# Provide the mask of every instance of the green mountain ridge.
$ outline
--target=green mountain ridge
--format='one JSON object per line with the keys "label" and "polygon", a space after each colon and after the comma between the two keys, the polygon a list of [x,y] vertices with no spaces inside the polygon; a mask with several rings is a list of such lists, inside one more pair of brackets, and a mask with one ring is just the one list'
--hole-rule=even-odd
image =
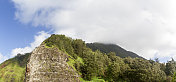
{"label": "green mountain ridge", "polygon": [[[68,71],[67,65],[65,69],[69,73],[71,68],[73,72],[79,75],[79,80],[82,82],[136,82],[170,82],[175,80],[176,74],[175,75],[176,69],[176,62],[173,60],[167,62],[166,64],[161,63],[157,62],[159,61],[147,60],[139,56],[132,52],[126,50],[116,45],[110,44],[106,45],[108,44],[97,43],[87,44],[83,41],[80,39],[73,39],[64,35],[51,35],[51,37],[50,37],[44,41],[41,45],[44,45],[42,50],[45,50],[43,51],[37,50],[35,55],[32,52],[32,54],[38,58],[36,54],[40,54],[41,54],[41,61],[43,57],[45,59],[50,59],[47,61],[56,62],[57,64],[57,61],[53,61],[53,59],[49,57],[47,50],[52,50],[48,53],[57,52],[52,54],[52,56],[58,56],[63,54],[56,54],[61,53],[65,54],[66,62],[65,64],[69,65],[69,69]],[[24,55],[19,54],[15,57],[8,60],[0,64],[0,82],[24,82],[25,80],[25,72],[29,72],[25,65],[30,63],[28,61],[32,58],[30,55],[31,53],[28,53]],[[56,69],[49,69],[43,72],[47,73],[49,70],[50,73],[58,70]],[[57,66],[54,63],[50,68]],[[42,54],[47,54],[45,58]],[[48,77],[48,79],[52,79],[52,77]],[[50,66],[48,63],[46,66]],[[49,75],[46,76],[52,76],[48,73]],[[35,62],[31,61],[29,61],[33,63]],[[118,52],[116,51],[121,50]],[[43,66],[45,65],[44,63]],[[65,78],[64,76],[63,79]]]}
{"label": "green mountain ridge", "polygon": [[134,58],[138,57],[139,58],[144,58],[140,56],[133,52],[129,51],[128,51],[117,45],[113,44],[107,44],[101,43],[95,42],[97,43],[89,43],[85,44],[88,45],[86,46],[92,49],[94,51],[99,50],[104,53],[106,53],[115,52],[117,56],[122,57],[120,58],[130,57]]}
{"label": "green mountain ridge", "polygon": [[25,55],[19,54],[13,58],[9,59],[4,62],[0,64],[0,82],[20,82],[24,81],[25,78],[25,74],[27,61],[30,55],[30,53],[26,53]]}

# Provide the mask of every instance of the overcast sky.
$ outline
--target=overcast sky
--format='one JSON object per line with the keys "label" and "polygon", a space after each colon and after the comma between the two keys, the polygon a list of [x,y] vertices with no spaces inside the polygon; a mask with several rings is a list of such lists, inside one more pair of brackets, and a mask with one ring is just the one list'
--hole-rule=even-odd
{"label": "overcast sky", "polygon": [[[38,28],[44,28],[38,31],[33,34],[32,33],[33,39],[29,39],[33,42],[29,42],[28,45],[21,47],[17,47],[11,50],[10,56],[14,56],[17,53],[21,52],[22,53],[28,52],[32,50],[37,46],[46,38],[52,33],[59,34],[64,34],[70,37],[75,38],[80,38],[88,42],[98,42],[113,43],[117,44],[126,49],[134,52],[143,57],[148,59],[158,57],[162,61],[168,61],[172,56],[175,60],[176,58],[176,1],[174,0],[12,0],[11,3],[13,4],[14,10],[13,14],[16,21],[20,23],[21,25],[25,25],[30,26],[31,29]],[[17,26],[13,28],[18,28]]]}

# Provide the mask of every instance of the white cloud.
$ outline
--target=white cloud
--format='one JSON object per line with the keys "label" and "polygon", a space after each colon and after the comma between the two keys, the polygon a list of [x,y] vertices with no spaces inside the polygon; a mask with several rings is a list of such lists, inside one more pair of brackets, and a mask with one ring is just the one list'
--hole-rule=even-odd
{"label": "white cloud", "polygon": [[18,53],[22,54],[31,52],[34,48],[40,45],[44,40],[50,36],[51,35],[43,31],[37,33],[39,34],[34,37],[34,42],[30,43],[30,46],[29,46],[22,48],[16,48],[12,50],[11,55],[13,57],[17,55]]}
{"label": "white cloud", "polygon": [[3,55],[0,53],[0,64],[4,61],[8,59],[8,57]]}
{"label": "white cloud", "polygon": [[176,22],[175,24],[176,18],[176,1],[174,0],[115,0],[44,0],[46,1],[40,0],[11,0],[14,2],[16,9],[16,18],[23,23],[30,23],[36,26],[42,26],[49,27],[54,30],[55,33],[61,34],[65,34],[68,36],[76,38],[81,38],[89,42],[93,42],[97,41],[102,42],[109,42],[118,44],[124,47],[129,50],[131,50],[144,57],[149,59],[155,57],[156,55],[161,58],[166,57],[172,57],[176,58],[175,54],[176,50]]}

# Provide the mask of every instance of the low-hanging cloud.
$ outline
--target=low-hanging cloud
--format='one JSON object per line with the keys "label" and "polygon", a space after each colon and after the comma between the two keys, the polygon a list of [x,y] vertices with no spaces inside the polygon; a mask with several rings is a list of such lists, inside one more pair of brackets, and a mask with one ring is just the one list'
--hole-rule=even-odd
{"label": "low-hanging cloud", "polygon": [[14,2],[16,9],[16,19],[25,24],[29,23],[35,26],[43,26],[53,29],[54,33],[61,34],[65,34],[68,36],[76,38],[81,38],[88,42],[98,42],[115,43],[120,45],[129,50],[133,51],[142,56],[149,59],[150,58],[157,57],[161,58],[166,57],[172,57],[176,58],[175,54],[176,52],[176,22],[175,24],[176,18],[176,11],[175,7],[176,1],[174,0],[43,0],[11,0]]}

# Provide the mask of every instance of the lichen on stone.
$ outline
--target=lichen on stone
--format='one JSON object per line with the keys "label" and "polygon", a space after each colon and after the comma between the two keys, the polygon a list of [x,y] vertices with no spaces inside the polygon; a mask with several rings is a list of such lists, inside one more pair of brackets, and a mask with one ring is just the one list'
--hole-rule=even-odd
{"label": "lichen on stone", "polygon": [[59,50],[57,49],[59,48],[53,47],[48,48],[43,44],[40,45],[40,46],[35,49],[32,53],[26,68],[27,68],[26,73],[25,81],[28,82],[80,82],[78,73],[72,68],[74,67],[69,66],[69,64],[67,62],[69,58],[69,56],[63,52]]}

